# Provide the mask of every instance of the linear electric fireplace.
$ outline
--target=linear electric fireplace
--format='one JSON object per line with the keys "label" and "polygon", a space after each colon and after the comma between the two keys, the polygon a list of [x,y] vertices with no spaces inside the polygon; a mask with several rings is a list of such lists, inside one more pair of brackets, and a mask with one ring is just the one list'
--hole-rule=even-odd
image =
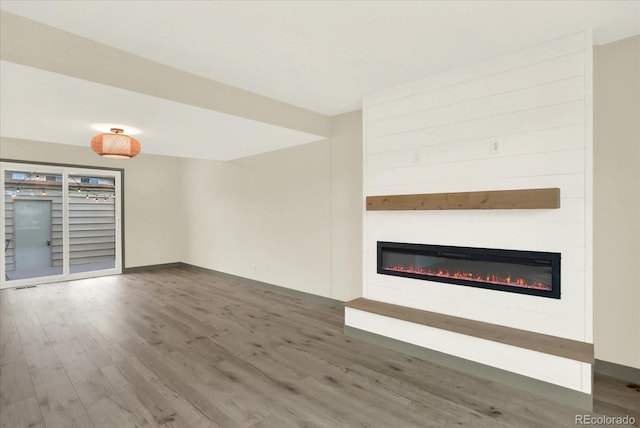
{"label": "linear electric fireplace", "polygon": [[477,248],[385,242],[378,241],[377,246],[377,273],[454,284],[560,299],[560,253]]}

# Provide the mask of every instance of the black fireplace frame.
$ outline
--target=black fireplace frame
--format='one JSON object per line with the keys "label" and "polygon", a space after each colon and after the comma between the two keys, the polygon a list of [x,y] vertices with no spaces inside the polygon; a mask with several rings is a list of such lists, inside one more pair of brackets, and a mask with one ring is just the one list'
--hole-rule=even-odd
{"label": "black fireplace frame", "polygon": [[[516,250],[450,246],[377,241],[377,273],[387,275],[454,284],[522,294],[560,299],[560,267],[561,253]],[[485,282],[471,281],[459,278],[444,277],[412,272],[383,269],[382,265],[384,249],[416,255],[421,255],[454,259],[465,259],[481,261],[524,264],[551,267],[552,289],[547,290],[496,284]]]}

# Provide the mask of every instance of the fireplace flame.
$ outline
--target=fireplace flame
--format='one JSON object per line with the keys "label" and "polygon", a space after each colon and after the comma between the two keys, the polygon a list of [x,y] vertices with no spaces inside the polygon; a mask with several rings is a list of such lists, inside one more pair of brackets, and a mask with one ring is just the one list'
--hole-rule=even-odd
{"label": "fireplace flame", "polygon": [[551,291],[551,285],[536,281],[528,281],[522,277],[514,278],[509,274],[503,276],[496,274],[485,275],[471,272],[461,271],[457,271],[451,272],[442,268],[434,269],[410,266],[390,266],[382,268],[389,271],[403,272],[427,276],[450,278],[507,286],[542,290]]}

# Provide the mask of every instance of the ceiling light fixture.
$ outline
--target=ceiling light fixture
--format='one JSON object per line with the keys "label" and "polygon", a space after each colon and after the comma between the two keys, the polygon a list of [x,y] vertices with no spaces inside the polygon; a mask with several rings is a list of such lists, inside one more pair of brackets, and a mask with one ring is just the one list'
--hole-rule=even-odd
{"label": "ceiling light fixture", "polygon": [[122,134],[123,130],[119,128],[111,128],[111,134],[108,133],[96,135],[91,141],[91,149],[102,157],[124,159],[135,157],[140,151],[141,147],[139,142],[135,138]]}

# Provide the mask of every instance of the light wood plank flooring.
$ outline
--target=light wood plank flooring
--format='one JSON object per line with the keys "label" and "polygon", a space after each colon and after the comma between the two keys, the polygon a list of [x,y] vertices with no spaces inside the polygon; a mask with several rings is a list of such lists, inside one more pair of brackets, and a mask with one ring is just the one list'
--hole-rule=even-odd
{"label": "light wood plank flooring", "polygon": [[[48,285],[28,289],[0,291],[0,424],[3,428],[26,427],[269,427],[438,427],[457,426],[480,427],[575,427],[575,415],[585,412],[520,391],[344,337],[343,333],[343,310],[268,291],[208,273],[182,268],[153,271]],[[640,422],[640,387],[598,375],[595,388],[595,414],[614,416],[633,415]]]}

